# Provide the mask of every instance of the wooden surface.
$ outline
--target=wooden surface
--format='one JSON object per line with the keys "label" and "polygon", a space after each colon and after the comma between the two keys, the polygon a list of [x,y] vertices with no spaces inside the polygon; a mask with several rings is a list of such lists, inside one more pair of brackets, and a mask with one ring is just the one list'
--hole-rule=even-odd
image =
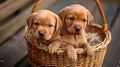
{"label": "wooden surface", "polygon": [[31,0],[9,0],[4,3],[0,5],[0,11],[1,9],[0,14],[0,20],[2,20],[17,10],[27,5],[27,3],[30,3],[31,1],[34,2]]}
{"label": "wooden surface", "polygon": [[[4,24],[2,23],[4,22],[0,22],[0,54],[0,67],[12,67],[10,66],[17,67],[30,67],[29,63],[28,65],[28,60],[29,60],[27,56],[27,46],[22,34],[24,30],[24,27],[26,23],[26,19],[28,16],[30,12],[34,2],[30,4],[32,5],[26,5],[28,6],[23,8],[26,8],[21,10],[19,14],[11,19],[12,18],[8,19],[11,21],[5,21],[8,23]],[[109,26],[109,30],[111,30],[112,36],[112,40],[108,47],[106,56],[104,60],[103,67],[116,67],[120,65],[119,63],[120,57],[120,51],[119,53],[120,47],[120,30],[119,32],[120,26],[120,8],[119,6],[115,4],[111,4],[104,2],[102,2],[102,3],[106,16]],[[75,3],[80,4],[84,6],[89,9],[92,14],[93,14],[94,18],[94,22],[100,24],[101,24],[101,19],[95,3],[94,0],[56,0],[58,1],[54,0],[48,1],[50,0],[44,0],[40,7],[41,8],[43,9],[44,8],[51,10],[56,13],[62,8],[68,5],[73,4]],[[9,13],[9,15],[15,12],[13,11],[14,12]],[[12,2],[14,0],[8,0]],[[9,4],[9,2],[3,2]],[[0,4],[0,7],[2,7],[2,4]],[[22,6],[18,8],[19,10]],[[7,17],[7,16],[8,15],[4,16]],[[4,21],[3,19],[2,21]]]}
{"label": "wooden surface", "polygon": [[120,65],[120,63],[117,61],[120,61],[120,13],[119,11],[118,17],[117,17],[115,22],[113,23],[115,23],[111,30],[112,36],[112,40],[109,46],[108,47],[108,48],[106,56],[104,60],[104,62],[103,66],[106,67],[116,67],[116,65]]}
{"label": "wooden surface", "polygon": [[30,7],[26,8],[25,9],[26,5],[27,5],[32,2],[30,1],[32,0],[24,0],[26,1],[20,0],[9,0],[11,1],[6,1],[6,2],[0,5],[0,33],[1,31],[0,36],[0,43],[1,43],[16,32],[18,30],[22,27],[24,26],[26,21],[25,21],[27,17],[27,15],[31,12],[28,12],[32,9]]}

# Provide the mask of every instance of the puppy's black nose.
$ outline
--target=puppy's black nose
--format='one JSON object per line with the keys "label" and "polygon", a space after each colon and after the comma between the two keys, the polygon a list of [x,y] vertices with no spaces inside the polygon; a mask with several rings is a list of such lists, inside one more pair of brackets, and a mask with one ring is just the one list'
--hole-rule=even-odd
{"label": "puppy's black nose", "polygon": [[80,31],[81,27],[79,26],[75,26],[75,31],[78,32]]}
{"label": "puppy's black nose", "polygon": [[44,31],[37,32],[40,34],[38,35],[43,37],[45,33]]}

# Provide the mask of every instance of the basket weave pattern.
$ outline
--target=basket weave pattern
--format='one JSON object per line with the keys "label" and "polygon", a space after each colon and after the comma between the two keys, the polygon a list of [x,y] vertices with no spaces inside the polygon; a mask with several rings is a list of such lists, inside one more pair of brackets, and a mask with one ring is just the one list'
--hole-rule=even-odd
{"label": "basket weave pattern", "polygon": [[56,54],[52,55],[48,54],[49,53],[45,51],[40,49],[38,49],[34,46],[30,45],[28,46],[29,50],[29,53],[30,63],[33,67],[40,66],[51,66],[62,67],[67,66],[65,67],[69,66],[73,66],[74,67],[75,64],[75,66],[84,67],[101,67],[105,53],[106,53],[106,48],[104,48],[98,51],[95,51],[95,53],[94,57],[90,58],[92,57],[87,57],[83,55],[78,54],[78,58],[76,62],[74,62],[70,61],[68,57],[67,58],[66,54],[60,54],[62,55]]}
{"label": "basket weave pattern", "polygon": [[[88,29],[85,31],[90,32],[98,32],[100,36],[104,38],[104,41],[100,44],[96,44],[98,45],[92,46],[93,50],[94,48],[95,54],[93,57],[89,57],[81,54],[82,53],[78,54],[78,58],[76,62],[74,62],[70,60],[69,59],[66,54],[65,52],[59,53],[59,52],[54,54],[50,54],[47,52],[47,48],[45,47],[48,47],[41,44],[39,47],[37,43],[32,43],[29,39],[25,39],[27,40],[28,48],[28,52],[29,60],[31,61],[29,61],[32,66],[33,67],[40,66],[44,66],[42,67],[46,66],[47,67],[51,66],[55,67],[53,66],[60,67],[65,67],[70,66],[75,67],[73,66],[86,67],[101,67],[101,66],[103,62],[103,61],[106,51],[107,46],[110,41],[111,37],[110,37],[111,35],[109,31],[105,33],[104,32],[100,32],[102,31],[102,27],[96,24],[91,24],[93,25],[90,25]],[[27,35],[26,38],[28,38]]]}

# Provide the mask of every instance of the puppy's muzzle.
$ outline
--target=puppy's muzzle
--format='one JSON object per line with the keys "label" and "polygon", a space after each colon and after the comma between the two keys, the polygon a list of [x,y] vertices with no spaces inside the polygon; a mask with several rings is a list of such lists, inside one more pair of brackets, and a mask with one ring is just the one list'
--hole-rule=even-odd
{"label": "puppy's muzzle", "polygon": [[38,33],[40,37],[44,37],[45,31],[39,31]]}
{"label": "puppy's muzzle", "polygon": [[81,29],[81,27],[79,26],[75,26],[74,25],[75,33],[79,33]]}

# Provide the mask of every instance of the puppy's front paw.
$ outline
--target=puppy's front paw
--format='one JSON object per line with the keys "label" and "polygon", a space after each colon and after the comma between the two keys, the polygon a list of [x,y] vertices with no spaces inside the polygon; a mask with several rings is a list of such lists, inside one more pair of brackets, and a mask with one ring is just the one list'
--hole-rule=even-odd
{"label": "puppy's front paw", "polygon": [[77,53],[74,51],[70,51],[72,52],[68,52],[68,56],[72,61],[76,61],[77,59]]}
{"label": "puppy's front paw", "polygon": [[48,46],[48,50],[50,54],[52,54],[56,52],[57,52],[58,46],[51,44]]}

